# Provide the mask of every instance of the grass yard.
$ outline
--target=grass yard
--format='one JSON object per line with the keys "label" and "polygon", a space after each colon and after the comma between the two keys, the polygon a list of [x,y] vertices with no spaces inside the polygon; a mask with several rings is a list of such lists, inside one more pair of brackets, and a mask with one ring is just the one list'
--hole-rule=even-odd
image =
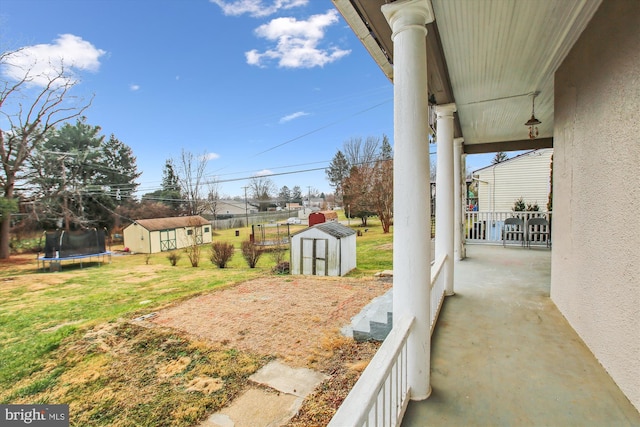
{"label": "grass yard", "polygon": [[[73,425],[112,426],[188,426],[196,423],[209,413],[226,405],[244,388],[248,377],[269,360],[271,356],[242,351],[220,344],[196,340],[170,328],[161,327],[147,328],[131,320],[188,298],[261,277],[272,276],[273,258],[266,252],[255,269],[249,269],[239,250],[241,242],[249,237],[249,229],[240,229],[240,237],[232,230],[215,231],[214,240],[233,241],[236,251],[227,269],[219,269],[210,262],[208,245],[203,246],[199,268],[193,268],[184,253],[175,267],[170,265],[166,254],[114,255],[110,264],[80,268],[78,264],[63,263],[61,272],[43,272],[37,269],[35,255],[17,255],[0,264],[0,403],[70,403]],[[370,276],[377,271],[391,268],[391,235],[384,235],[377,223],[371,221],[367,232],[357,238],[358,268],[348,275],[355,278]]]}

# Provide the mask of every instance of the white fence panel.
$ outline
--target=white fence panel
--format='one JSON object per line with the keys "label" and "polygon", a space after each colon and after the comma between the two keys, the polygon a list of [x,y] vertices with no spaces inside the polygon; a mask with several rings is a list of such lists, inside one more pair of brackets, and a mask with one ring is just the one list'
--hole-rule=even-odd
{"label": "white fence panel", "polygon": [[[528,220],[534,218],[545,218],[551,225],[552,212],[538,212],[534,211],[518,212],[511,211],[499,212],[475,211],[467,211],[465,221],[465,237],[468,242],[475,243],[501,243],[503,231],[504,223],[507,218],[517,217],[523,219],[525,234],[528,234]],[[542,234],[537,234],[531,242],[545,244],[548,237]],[[537,229],[533,231],[541,231]]]}

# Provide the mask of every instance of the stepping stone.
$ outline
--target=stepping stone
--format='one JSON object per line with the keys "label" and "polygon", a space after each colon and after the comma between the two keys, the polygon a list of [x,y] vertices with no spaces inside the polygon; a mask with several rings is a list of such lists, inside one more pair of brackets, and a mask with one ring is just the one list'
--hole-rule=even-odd
{"label": "stepping stone", "polygon": [[228,406],[213,414],[198,427],[273,427],[286,424],[299,410],[306,396],[312,392],[321,382],[329,377],[325,375],[307,368],[291,368],[277,361],[272,361],[250,377],[250,381],[269,387],[275,391],[253,388],[248,390]]}
{"label": "stepping stone", "polygon": [[278,426],[286,424],[299,410],[303,402],[303,398],[288,394],[271,392],[259,389],[249,389],[229,406],[212,415],[199,426],[202,427],[257,427]]}
{"label": "stepping stone", "polygon": [[249,378],[251,380],[255,382],[272,388],[282,392],[304,398],[309,394],[323,381],[329,378],[325,375],[307,368],[291,368],[277,361],[272,361]]}

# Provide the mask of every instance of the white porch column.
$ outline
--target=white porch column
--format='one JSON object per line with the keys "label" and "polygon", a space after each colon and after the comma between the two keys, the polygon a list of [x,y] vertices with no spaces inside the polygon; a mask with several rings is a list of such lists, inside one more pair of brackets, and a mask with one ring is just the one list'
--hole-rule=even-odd
{"label": "white porch column", "polygon": [[463,203],[462,210],[463,227],[461,231],[462,235],[461,248],[461,259],[466,259],[466,224],[467,218],[466,213],[469,206],[468,196],[468,192],[466,170],[467,172],[466,164],[466,160],[467,154],[462,154],[461,161],[461,165],[462,179],[461,186],[463,194],[462,199]]}
{"label": "white porch column", "polygon": [[455,103],[436,106],[437,122],[436,126],[437,156],[436,192],[436,223],[435,254],[437,259],[447,254],[447,261],[443,267],[445,286],[445,295],[454,295],[453,278],[454,244],[454,197],[455,187],[454,182],[459,182],[454,177],[454,149],[453,138],[454,134],[453,119],[453,114],[456,110]]}
{"label": "white porch column", "polygon": [[393,32],[392,37],[394,44],[394,239],[393,264],[394,268],[393,309],[394,325],[401,316],[413,316],[416,320],[408,339],[408,383],[413,401],[425,399],[431,394],[430,379],[430,197],[428,134],[428,103],[426,49],[426,23],[433,21],[433,13],[429,0],[403,0],[383,5],[381,9]]}
{"label": "white porch column", "polygon": [[464,162],[462,150],[463,138],[455,138],[453,146],[454,150],[453,154],[454,170],[454,255],[454,259],[458,261],[464,258],[464,251],[463,247],[464,243],[463,233],[465,216],[464,212],[466,195],[464,193],[466,190],[463,162]]}

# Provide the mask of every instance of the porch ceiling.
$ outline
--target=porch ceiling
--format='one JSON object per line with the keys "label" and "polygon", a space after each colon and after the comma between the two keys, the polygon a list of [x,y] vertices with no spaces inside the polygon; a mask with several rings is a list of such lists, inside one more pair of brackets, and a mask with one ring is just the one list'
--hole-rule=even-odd
{"label": "porch ceiling", "polygon": [[[465,151],[472,152],[506,151],[550,146],[553,137],[554,73],[600,4],[602,0],[555,0],[533,1],[497,0],[472,1],[466,0],[431,0],[436,21],[427,25],[427,51],[429,92],[435,96],[437,104],[457,103],[456,137],[464,137]],[[393,44],[391,40],[391,30],[381,11],[381,5],[392,1],[378,0],[333,0],[333,2],[387,76],[393,81]],[[531,92],[540,91],[535,101],[535,115],[543,123],[538,126],[540,134],[537,141],[528,140],[528,129],[524,124],[531,116]]]}

